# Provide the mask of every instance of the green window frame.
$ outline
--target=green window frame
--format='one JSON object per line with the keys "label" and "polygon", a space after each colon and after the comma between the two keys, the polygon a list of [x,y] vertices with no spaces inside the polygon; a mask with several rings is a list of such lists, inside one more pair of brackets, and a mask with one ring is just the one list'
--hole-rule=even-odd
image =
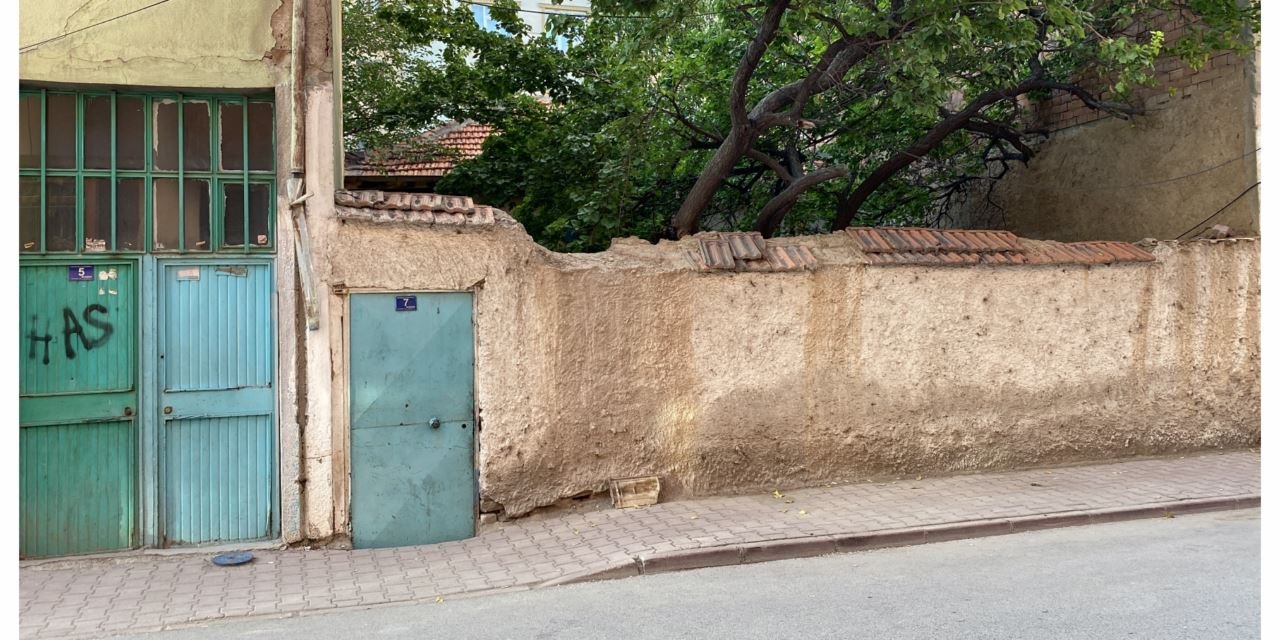
{"label": "green window frame", "polygon": [[[39,99],[39,165],[20,157],[20,210],[25,212],[28,198],[35,199],[27,190],[38,180],[39,240],[32,241],[33,227],[19,233],[21,255],[44,255],[170,253],[208,255],[218,253],[257,254],[275,252],[276,182],[275,104],[269,95],[193,94],[178,92],[86,91],[20,88],[20,102]],[[75,182],[75,235],[72,249],[49,249],[50,182],[69,188],[68,178]],[[86,167],[86,106],[90,100],[110,99],[110,167]],[[121,100],[142,102],[142,168],[122,167],[120,162],[118,106]],[[141,180],[141,247],[122,247],[118,215],[120,185],[125,180]],[[110,238],[86,238],[86,179],[96,186],[107,180],[110,187]],[[185,190],[191,183],[208,185],[208,247],[188,246],[188,198]],[[208,111],[208,168],[186,166],[190,145],[198,152],[203,143],[184,139],[187,105],[206,104]],[[157,246],[157,184],[176,184],[177,247]],[[164,140],[164,153],[176,154],[176,167],[157,168],[158,138],[165,136],[157,128],[158,106],[176,103],[176,141]],[[73,125],[75,134],[75,166],[50,166],[50,125],[64,141],[68,133],[55,127]],[[223,107],[239,107],[240,124],[239,158],[223,153],[221,133]],[[269,154],[251,142],[250,112],[261,110],[261,105],[269,105]],[[75,123],[49,122],[49,100],[56,96],[72,96],[75,106]],[[243,219],[229,226],[239,228],[240,244],[228,245],[226,214],[236,204]],[[238,203],[228,203],[223,194],[239,185]],[[28,125],[34,143],[34,117]],[[257,151],[251,169],[251,147]],[[258,227],[251,238],[251,222]],[[230,163],[239,168],[224,169]]]}

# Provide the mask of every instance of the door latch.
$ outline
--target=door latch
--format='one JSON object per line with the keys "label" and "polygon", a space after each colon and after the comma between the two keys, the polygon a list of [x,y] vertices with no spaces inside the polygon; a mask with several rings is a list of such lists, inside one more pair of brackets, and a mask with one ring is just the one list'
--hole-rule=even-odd
{"label": "door latch", "polygon": [[438,429],[441,425],[441,421],[437,418],[433,418],[430,422],[431,429]]}

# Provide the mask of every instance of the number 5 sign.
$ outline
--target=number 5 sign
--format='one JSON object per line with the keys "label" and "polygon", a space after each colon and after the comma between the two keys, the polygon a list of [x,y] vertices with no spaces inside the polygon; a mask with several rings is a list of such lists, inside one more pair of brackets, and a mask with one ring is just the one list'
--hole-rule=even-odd
{"label": "number 5 sign", "polygon": [[68,267],[68,281],[93,281],[95,278],[95,267],[91,265],[72,265]]}

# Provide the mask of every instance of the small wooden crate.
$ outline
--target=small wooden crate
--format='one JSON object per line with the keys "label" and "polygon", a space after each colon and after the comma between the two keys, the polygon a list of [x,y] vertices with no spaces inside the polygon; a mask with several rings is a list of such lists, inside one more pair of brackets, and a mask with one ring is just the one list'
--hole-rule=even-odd
{"label": "small wooden crate", "polygon": [[657,503],[660,491],[660,481],[655,476],[610,480],[610,494],[614,508],[627,508],[653,505]]}

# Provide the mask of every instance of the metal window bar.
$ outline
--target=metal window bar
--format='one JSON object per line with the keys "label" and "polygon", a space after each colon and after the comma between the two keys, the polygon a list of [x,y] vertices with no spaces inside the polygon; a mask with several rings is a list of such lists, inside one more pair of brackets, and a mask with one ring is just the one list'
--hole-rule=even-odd
{"label": "metal window bar", "polygon": [[185,124],[184,119],[184,96],[179,92],[177,99],[177,134],[178,138],[177,151],[177,168],[178,176],[177,180],[178,200],[178,253],[185,252],[185,184],[184,167],[185,153],[184,128]]}
{"label": "metal window bar", "polygon": [[143,96],[143,127],[144,147],[143,151],[144,159],[143,169],[144,173],[143,188],[144,213],[142,222],[143,228],[143,251],[150,252],[154,250],[154,181],[152,173],[154,158],[153,143],[154,145],[153,118],[154,100],[149,96]]}
{"label": "metal window bar", "polygon": [[117,205],[117,94],[113,90],[110,95],[110,168],[111,172],[110,183],[110,213],[111,217],[109,249],[113,253],[118,253]]}
{"label": "metal window bar", "polygon": [[84,133],[85,95],[79,93],[75,95],[76,112],[75,167],[76,172],[75,181],[75,232],[71,252],[82,251],[85,245],[84,240],[85,231],[84,226],[84,197],[85,193],[84,178],[84,147],[85,137]]}
{"label": "metal window bar", "polygon": [[40,152],[41,156],[40,165],[40,233],[39,250],[41,254],[47,253],[47,244],[46,240],[47,228],[47,152],[47,90],[42,89],[40,94],[41,98],[40,103],[41,133]]}
{"label": "metal window bar", "polygon": [[243,186],[242,190],[243,204],[243,230],[242,237],[243,253],[248,254],[250,249],[249,230],[250,208],[249,179],[249,100],[245,97],[241,100],[242,120],[242,176]]}

